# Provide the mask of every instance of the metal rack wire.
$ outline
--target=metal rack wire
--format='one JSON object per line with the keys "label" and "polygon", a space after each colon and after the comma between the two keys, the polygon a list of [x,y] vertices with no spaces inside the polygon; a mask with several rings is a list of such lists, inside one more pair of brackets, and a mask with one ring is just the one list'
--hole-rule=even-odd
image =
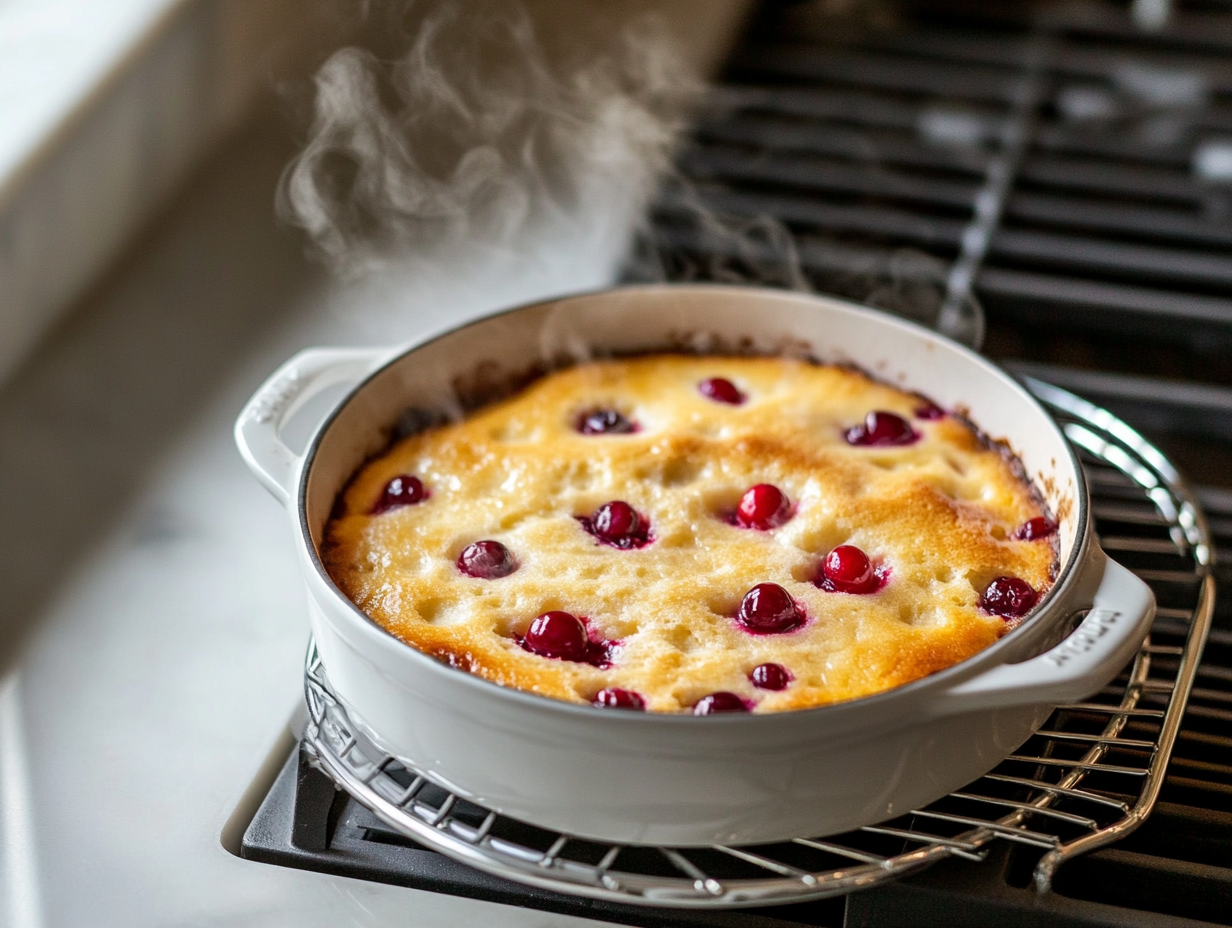
{"label": "metal rack wire", "polygon": [[838,836],[801,838],[775,845],[678,848],[606,844],[538,828],[477,806],[381,752],[357,731],[332,693],[314,645],[309,648],[304,681],[310,717],[303,745],[318,767],[392,829],[436,851],[502,877],[550,890],[629,904],[726,908],[804,901],[867,888],[953,856],[979,862],[992,842],[1005,839],[1042,850],[1034,882],[1043,893],[1064,861],[1123,837],[1144,821],[1156,802],[1210,626],[1214,602],[1210,540],[1201,512],[1168,461],[1136,432],[1107,412],[1058,388],[1028,378],[1025,383],[1056,417],[1085,464],[1097,531],[1105,548],[1154,587],[1160,606],[1152,631],[1139,653],[1116,681],[1084,703],[1059,707],[1036,735],[992,771],[960,791],[908,815]]}

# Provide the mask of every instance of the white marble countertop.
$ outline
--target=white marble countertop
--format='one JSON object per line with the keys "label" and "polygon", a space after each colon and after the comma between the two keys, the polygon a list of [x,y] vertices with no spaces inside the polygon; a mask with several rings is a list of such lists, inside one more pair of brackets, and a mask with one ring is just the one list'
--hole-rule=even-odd
{"label": "white marble countertop", "polygon": [[286,356],[306,344],[396,342],[487,308],[600,283],[608,272],[604,260],[540,261],[466,262],[375,285],[342,287],[303,259],[300,239],[276,228],[272,215],[273,185],[290,152],[280,120],[270,117],[231,142],[0,393],[0,521],[5,537],[1,566],[0,807],[3,812],[0,923],[19,928],[46,926],[463,926],[487,921],[510,926],[588,925],[592,922],[248,862],[224,850],[219,834],[285,727],[298,700],[307,623],[285,515],[248,474],[231,443],[231,422],[248,394]]}
{"label": "white marble countertop", "polygon": [[109,74],[180,0],[0,0],[0,141],[0,187],[37,149],[46,143],[70,113],[82,106]]}

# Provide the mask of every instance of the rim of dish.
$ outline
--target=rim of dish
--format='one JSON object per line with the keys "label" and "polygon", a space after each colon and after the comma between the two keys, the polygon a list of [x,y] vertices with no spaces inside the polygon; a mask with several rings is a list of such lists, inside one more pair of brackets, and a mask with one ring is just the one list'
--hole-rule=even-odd
{"label": "rim of dish", "polygon": [[[761,288],[715,284],[653,284],[599,288],[526,303],[489,313],[429,335],[388,358],[351,388],[317,427],[304,454],[297,478],[296,520],[315,575],[331,596],[347,608],[348,618],[359,621],[357,629],[387,647],[391,642],[430,672],[443,672],[464,677],[486,694],[525,703],[528,708],[575,713],[588,720],[611,719],[615,723],[734,725],[762,724],[772,718],[812,718],[819,712],[833,717],[932,688],[944,689],[946,684],[986,662],[985,672],[1006,662],[995,659],[1015,642],[1024,628],[1036,629],[1044,621],[1063,622],[1071,616],[1048,616],[1091,557],[1093,546],[1090,536],[1088,493],[1077,456],[1053,419],[1023,386],[978,353],[932,330],[884,312],[834,297]],[[338,587],[324,567],[308,523],[306,496],[321,442],[341,414],[375,379],[410,355],[456,333],[541,306],[610,295],[671,293],[683,291],[741,293],[755,299],[774,299],[826,305],[831,309],[871,318],[875,324],[895,326],[927,338],[958,352],[986,375],[1001,380],[1045,418],[1060,437],[1074,475],[1075,543],[1052,585],[1026,619],[994,643],[954,665],[905,684],[868,695],[820,706],[772,713],[727,713],[695,718],[691,713],[611,712],[503,686],[458,668],[450,667],[398,639],[355,605]],[[459,676],[448,677],[460,683]]]}

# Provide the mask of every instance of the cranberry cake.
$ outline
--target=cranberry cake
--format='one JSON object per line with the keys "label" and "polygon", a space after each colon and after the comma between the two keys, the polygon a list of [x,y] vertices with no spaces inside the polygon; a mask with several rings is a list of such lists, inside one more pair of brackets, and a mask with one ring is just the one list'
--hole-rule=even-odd
{"label": "cranberry cake", "polygon": [[338,586],[366,614],[409,646],[497,684],[603,709],[680,713],[767,712],[813,707],[877,693],[954,665],[993,643],[1032,609],[1056,571],[1055,527],[1007,454],[983,440],[962,418],[851,369],[789,359],[659,355],[584,364],[556,372],[460,421],[404,438],[362,468],[342,493],[326,533],[325,565]]}

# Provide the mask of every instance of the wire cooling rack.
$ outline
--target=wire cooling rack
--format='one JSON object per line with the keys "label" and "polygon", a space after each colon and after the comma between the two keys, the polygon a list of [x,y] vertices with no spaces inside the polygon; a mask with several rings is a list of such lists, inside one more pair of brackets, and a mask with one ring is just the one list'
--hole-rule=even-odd
{"label": "wire cooling rack", "polygon": [[1051,385],[1028,379],[1025,384],[1050,410],[1081,457],[1088,480],[1097,532],[1105,549],[1152,586],[1160,606],[1144,647],[1113,683],[1084,703],[1059,707],[1034,737],[987,775],[930,806],[892,820],[836,836],[797,839],[773,845],[679,848],[608,844],[535,827],[477,806],[385,755],[358,732],[331,691],[314,644],[309,647],[305,677],[309,717],[303,743],[315,764],[391,828],[430,848],[495,875],[547,889],[616,902],[664,906],[730,908],[802,901],[859,890],[921,869],[945,857],[982,861],[991,842],[1008,840],[1040,849],[1035,875],[1037,889],[1047,892],[1057,868],[1070,858],[1122,838],[1147,818],[1157,799],[1209,629],[1214,601],[1210,542],[1202,514],[1167,458],[1129,427],[1105,411]]}

